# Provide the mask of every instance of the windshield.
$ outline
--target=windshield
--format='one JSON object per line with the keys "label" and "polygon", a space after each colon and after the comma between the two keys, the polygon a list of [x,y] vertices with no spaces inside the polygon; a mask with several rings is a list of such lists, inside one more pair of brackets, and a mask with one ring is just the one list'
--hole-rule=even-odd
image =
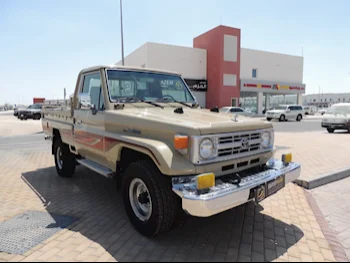
{"label": "windshield", "polygon": [[107,70],[109,93],[111,101],[116,102],[130,98],[137,100],[137,99],[145,101],[158,101],[169,102],[173,101],[194,103],[195,101],[181,77],[174,75],[170,75],[158,73],[112,70]]}
{"label": "windshield", "polygon": [[350,106],[334,106],[330,108],[327,111],[328,114],[348,114],[346,115],[350,114]]}
{"label": "windshield", "polygon": [[231,109],[228,107],[224,107],[222,108],[218,111],[222,112],[226,112]]}

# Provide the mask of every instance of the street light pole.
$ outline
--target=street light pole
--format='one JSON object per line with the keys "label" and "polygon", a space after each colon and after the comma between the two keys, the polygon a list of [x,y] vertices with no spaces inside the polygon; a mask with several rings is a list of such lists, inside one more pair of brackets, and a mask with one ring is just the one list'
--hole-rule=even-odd
{"label": "street light pole", "polygon": [[123,67],[125,65],[124,56],[124,47],[123,32],[123,18],[122,14],[123,16],[122,7],[122,0],[120,0],[120,11],[121,27],[121,43],[122,59],[122,63]]}

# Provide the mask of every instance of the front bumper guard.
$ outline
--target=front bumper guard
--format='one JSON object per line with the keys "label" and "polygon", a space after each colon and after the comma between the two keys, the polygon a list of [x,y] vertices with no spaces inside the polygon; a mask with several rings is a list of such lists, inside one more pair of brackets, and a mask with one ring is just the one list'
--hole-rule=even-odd
{"label": "front bumper guard", "polygon": [[211,188],[206,194],[198,194],[194,178],[173,178],[173,190],[178,196],[182,198],[182,207],[188,214],[197,217],[209,217],[231,209],[235,207],[239,206],[252,200],[251,195],[252,191],[263,185],[284,175],[285,177],[285,184],[292,182],[299,178],[301,173],[301,168],[300,164],[294,163],[285,164],[281,161],[276,159],[271,159],[268,163],[268,170],[245,177],[238,186],[230,183],[225,183],[219,178],[216,179],[216,186]]}

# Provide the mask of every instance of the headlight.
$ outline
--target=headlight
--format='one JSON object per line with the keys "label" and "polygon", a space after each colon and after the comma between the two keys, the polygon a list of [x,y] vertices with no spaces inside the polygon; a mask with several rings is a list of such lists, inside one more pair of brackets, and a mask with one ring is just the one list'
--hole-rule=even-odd
{"label": "headlight", "polygon": [[205,139],[201,141],[199,152],[202,159],[208,159],[213,158],[215,153],[214,144],[211,139]]}
{"label": "headlight", "polygon": [[265,131],[267,132],[263,132],[261,137],[262,139],[261,146],[265,149],[273,147],[274,140],[274,136],[273,132],[271,132]]}

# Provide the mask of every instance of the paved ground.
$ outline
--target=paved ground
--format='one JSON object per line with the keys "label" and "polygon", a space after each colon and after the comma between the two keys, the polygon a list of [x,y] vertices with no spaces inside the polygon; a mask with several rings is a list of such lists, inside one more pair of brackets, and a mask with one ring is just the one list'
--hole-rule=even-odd
{"label": "paved ground", "polygon": [[18,120],[17,117],[13,116],[13,112],[9,112],[11,113],[6,113],[0,114],[0,137],[5,136],[25,135],[30,134],[42,133],[41,121],[36,120],[32,120],[22,121]]}
{"label": "paved ground", "polygon": [[316,189],[312,191],[312,193],[327,221],[337,236],[342,245],[346,252],[349,259],[350,259],[350,199],[350,178],[348,178]]}
{"label": "paved ground", "polygon": [[299,122],[294,121],[282,122],[274,121],[272,122],[274,126],[276,132],[283,133],[295,132],[299,133],[312,132],[322,132],[326,131],[325,129],[321,127],[321,119],[309,118]]}
{"label": "paved ground", "polygon": [[278,194],[267,200],[259,206],[248,204],[209,219],[201,219],[191,218],[184,228],[173,231],[167,235],[150,240],[141,236],[132,228],[125,215],[120,198],[112,182],[82,167],[78,169],[75,177],[71,179],[64,179],[57,177],[50,152],[50,145],[44,141],[41,134],[0,139],[0,223],[28,210],[44,211],[78,217],[79,221],[68,230],[62,231],[24,255],[17,256],[0,253],[0,261],[139,261],[143,260],[154,261],[188,261],[193,260],[216,261],[222,260],[231,261],[335,261],[334,256],[326,239],[307,200],[303,189],[292,184]]}
{"label": "paved ground", "polygon": [[275,157],[279,157],[284,152],[293,152],[294,160],[302,164],[302,174],[301,179],[308,181],[321,177],[324,175],[335,172],[348,169],[350,168],[349,158],[350,154],[350,133],[341,133],[329,134],[323,131],[321,132],[316,132],[298,133],[294,132],[284,133],[277,133],[275,142],[278,150]]}

